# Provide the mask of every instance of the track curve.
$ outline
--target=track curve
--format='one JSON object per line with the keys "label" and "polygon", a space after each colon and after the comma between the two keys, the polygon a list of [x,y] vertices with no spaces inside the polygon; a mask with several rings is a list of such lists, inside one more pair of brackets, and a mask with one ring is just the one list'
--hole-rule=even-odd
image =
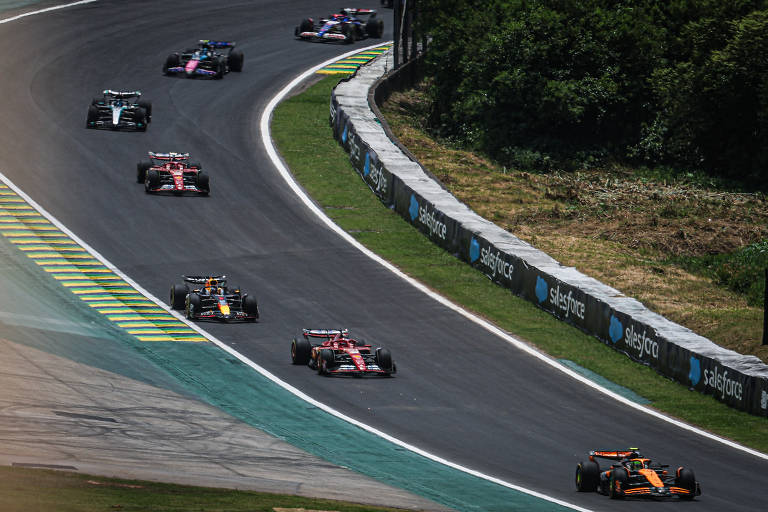
{"label": "track curve", "polygon": [[[612,504],[601,496],[576,494],[571,481],[575,463],[588,449],[637,445],[653,456],[694,468],[705,492],[695,505],[698,510],[759,510],[768,495],[761,476],[768,468],[768,462],[702,438],[618,404],[524,354],[407,285],[338,238],[296,201],[270,164],[258,140],[258,118],[268,99],[300,71],[350,49],[346,46],[303,43],[290,36],[299,19],[338,8],[335,2],[236,1],[213,3],[199,0],[156,2],[102,1],[0,26],[5,76],[0,85],[0,114],[6,125],[0,133],[0,170],[84,240],[148,290],[162,298],[181,273],[226,273],[237,284],[259,295],[263,320],[257,325],[202,325],[206,330],[299,389],[357,419],[454,462],[588,508],[610,511]],[[397,359],[399,375],[392,379],[321,379],[306,369],[289,365],[288,340],[304,326],[344,326],[361,336],[388,345]],[[189,151],[211,174],[212,197],[149,197],[134,180],[134,165],[149,151]],[[205,37],[237,40],[246,57],[244,70],[218,81],[188,80],[162,76],[159,69],[167,54]],[[153,123],[145,134],[85,130],[84,121],[88,100],[102,89],[140,89],[153,104]],[[625,502],[623,510],[657,509],[665,504]]]}

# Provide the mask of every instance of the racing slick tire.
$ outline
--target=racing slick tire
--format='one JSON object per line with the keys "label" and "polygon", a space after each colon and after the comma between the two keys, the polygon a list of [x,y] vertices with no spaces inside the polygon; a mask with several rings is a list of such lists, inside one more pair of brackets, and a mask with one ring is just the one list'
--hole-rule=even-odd
{"label": "racing slick tire", "polygon": [[136,124],[136,129],[140,131],[146,131],[147,127],[147,113],[145,109],[139,106],[135,111],[133,119]]}
{"label": "racing slick tire", "polygon": [[335,355],[332,349],[321,349],[318,354],[317,370],[319,375],[327,375],[329,369],[335,365]]}
{"label": "racing slick tire", "polygon": [[223,78],[227,68],[226,67],[226,63],[224,59],[223,58],[219,58],[216,62],[216,73],[213,77],[214,79],[219,80]]}
{"label": "racing slick tire", "polygon": [[[622,467],[612,469],[610,477],[609,488],[609,497],[612,499],[620,499],[624,498],[624,494],[623,490],[628,480],[628,474],[626,469]],[[619,483],[622,490],[616,490],[616,484]]]}
{"label": "racing slick tire", "polygon": [[185,307],[186,297],[189,292],[189,287],[185,284],[176,284],[171,286],[170,293],[170,298],[169,302],[172,310],[183,310]]}
{"label": "racing slick tire", "polygon": [[309,341],[303,338],[298,339],[294,338],[291,347],[291,352],[292,364],[297,365],[305,365],[309,363],[311,356],[312,347]]}
{"label": "racing slick tire", "polygon": [[144,183],[146,176],[147,170],[151,169],[151,162],[138,162],[137,165],[137,183]]}
{"label": "racing slick tire", "polygon": [[392,373],[393,365],[391,353],[388,349],[384,348],[377,348],[375,354],[376,362],[379,368],[389,373]]}
{"label": "racing slick tire", "polygon": [[194,320],[198,317],[196,312],[200,310],[201,305],[201,301],[200,296],[196,293],[191,293],[187,295],[185,303],[185,317],[190,320]]}
{"label": "racing slick tire", "polygon": [[180,66],[180,58],[178,54],[170,54],[167,58],[163,67],[163,74],[170,75],[169,69]]}
{"label": "racing slick tire", "polygon": [[150,124],[152,117],[152,106],[151,102],[143,100],[139,101],[138,100],[138,105],[145,110],[146,114],[146,122]]}
{"label": "racing slick tire", "polygon": [[696,482],[694,472],[688,468],[682,467],[678,469],[675,481],[675,485],[690,491],[690,495],[679,495],[680,498],[684,500],[693,500],[696,494]]}
{"label": "racing slick tire", "polygon": [[210,192],[209,176],[202,171],[197,173],[196,181],[196,185],[202,195],[208,195]]}
{"label": "racing slick tire", "polygon": [[375,38],[381,38],[383,34],[384,29],[384,25],[383,21],[374,15],[366,22],[365,29],[368,37]]}
{"label": "racing slick tire", "polygon": [[350,44],[354,43],[356,34],[354,28],[348,24],[343,24],[341,32],[345,37],[343,44]]}
{"label": "racing slick tire", "polygon": [[244,59],[244,55],[242,51],[236,50],[231,50],[228,54],[227,58],[227,62],[229,70],[235,72],[241,72],[243,67]]}
{"label": "racing slick tire", "polygon": [[300,24],[295,31],[295,36],[299,36],[300,33],[305,32],[312,32],[314,28],[314,25],[311,19],[303,19]]}
{"label": "racing slick tire", "polygon": [[596,492],[599,484],[600,472],[599,463],[589,460],[585,462],[579,462],[576,469],[575,478],[575,484],[578,492]]}
{"label": "racing slick tire", "polygon": [[256,298],[250,295],[244,295],[242,302],[243,311],[247,314],[253,317],[248,320],[252,321],[256,321],[259,317],[259,310],[257,300]]}
{"label": "racing slick tire", "polygon": [[160,181],[159,173],[153,169],[148,169],[146,173],[144,182],[145,184],[145,193],[152,193],[153,190],[159,187]]}
{"label": "racing slick tire", "polygon": [[96,122],[98,119],[98,108],[92,105],[88,109],[86,128],[96,128]]}
{"label": "racing slick tire", "polygon": [[197,168],[199,172],[201,169],[202,171],[202,165],[198,162],[191,162],[187,165],[190,167]]}

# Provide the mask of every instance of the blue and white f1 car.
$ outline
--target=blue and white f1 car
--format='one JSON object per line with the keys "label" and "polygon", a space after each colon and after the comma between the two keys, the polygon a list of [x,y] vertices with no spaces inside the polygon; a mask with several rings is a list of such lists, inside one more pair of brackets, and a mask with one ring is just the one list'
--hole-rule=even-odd
{"label": "blue and white f1 car", "polygon": [[88,109],[86,128],[132,129],[145,131],[152,115],[152,104],[147,101],[140,100],[141,91],[125,91],[103,90],[103,97],[93,99]]}
{"label": "blue and white f1 car", "polygon": [[[189,78],[200,76],[221,79],[227,73],[231,71],[239,72],[243,69],[244,55],[242,51],[234,49],[235,42],[227,41],[200,40],[197,47],[174,53],[168,56],[163,67],[163,72],[167,75],[182,75]],[[226,54],[220,51],[225,49],[230,49]]]}
{"label": "blue and white f1 car", "polygon": [[[377,17],[376,10],[370,9],[344,8],[337,14],[332,14],[327,18],[322,18],[317,22],[312,18],[308,18],[301,21],[300,25],[295,28],[294,35],[299,39],[319,41],[332,41],[350,44],[357,40],[369,37],[378,38],[382,37],[384,29],[384,21]],[[366,21],[361,20],[362,16],[367,17]]]}

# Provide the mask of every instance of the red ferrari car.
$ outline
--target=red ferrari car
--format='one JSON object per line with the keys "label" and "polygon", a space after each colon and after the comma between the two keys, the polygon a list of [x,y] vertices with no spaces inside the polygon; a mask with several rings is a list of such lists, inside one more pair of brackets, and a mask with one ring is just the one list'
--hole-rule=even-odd
{"label": "red ferrari car", "polygon": [[[351,375],[355,376],[372,375],[389,376],[396,373],[396,366],[392,359],[391,353],[386,348],[377,348],[373,351],[371,345],[359,340],[351,339],[347,329],[303,329],[303,337],[298,339],[294,338],[291,347],[291,355],[293,364],[306,364],[311,368],[316,369],[319,375]],[[310,340],[323,340],[318,343],[314,343]]]}
{"label": "red ferrari car", "polygon": [[[691,468],[679,467],[671,472],[667,470],[668,465],[652,463],[651,459],[642,457],[636,447],[625,451],[590,451],[588,461],[579,463],[576,468],[575,481],[577,490],[581,492],[598,492],[614,499],[629,497],[642,497],[665,498],[675,496],[685,500],[690,500],[702,493]],[[616,461],[608,470],[601,470],[597,458]]]}
{"label": "red ferrari car", "polygon": [[137,182],[145,184],[145,191],[149,193],[168,192],[176,194],[182,194],[186,192],[192,192],[203,195],[208,195],[210,191],[209,176],[203,172],[200,163],[190,163],[190,153],[161,153],[149,152],[150,161],[137,163]]}

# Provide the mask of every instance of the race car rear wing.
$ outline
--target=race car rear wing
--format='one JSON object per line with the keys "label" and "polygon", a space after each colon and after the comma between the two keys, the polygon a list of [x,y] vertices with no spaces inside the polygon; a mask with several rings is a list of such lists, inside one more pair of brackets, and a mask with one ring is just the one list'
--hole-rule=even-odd
{"label": "race car rear wing", "polygon": [[204,284],[210,279],[214,279],[218,281],[222,284],[226,282],[226,275],[216,276],[211,276],[195,275],[191,276],[183,275],[184,281],[193,284]]}
{"label": "race car rear wing", "polygon": [[207,46],[213,48],[234,48],[237,42],[233,41],[214,41],[205,39],[207,40],[199,40],[199,44],[202,46]]}
{"label": "race car rear wing", "polygon": [[599,458],[615,460],[620,460],[630,458],[640,458],[641,456],[637,448],[630,448],[629,450],[617,451],[590,451],[589,454],[590,460],[594,460],[594,458]]}
{"label": "race car rear wing", "polygon": [[182,161],[189,160],[189,153],[181,153],[171,152],[165,153],[151,152],[152,151],[148,152],[150,159],[166,161]]}
{"label": "race car rear wing", "polygon": [[365,16],[374,15],[378,12],[374,9],[352,8],[345,8],[341,11],[349,16]]}
{"label": "race car rear wing", "polygon": [[125,98],[138,97],[142,96],[140,91],[124,91],[104,90],[103,93],[106,96],[111,96],[115,98]]}
{"label": "race car rear wing", "polygon": [[305,328],[302,329],[304,337],[307,338],[311,337],[318,338],[322,338],[331,339],[335,336],[339,334],[345,337],[349,334],[349,329],[311,329]]}

